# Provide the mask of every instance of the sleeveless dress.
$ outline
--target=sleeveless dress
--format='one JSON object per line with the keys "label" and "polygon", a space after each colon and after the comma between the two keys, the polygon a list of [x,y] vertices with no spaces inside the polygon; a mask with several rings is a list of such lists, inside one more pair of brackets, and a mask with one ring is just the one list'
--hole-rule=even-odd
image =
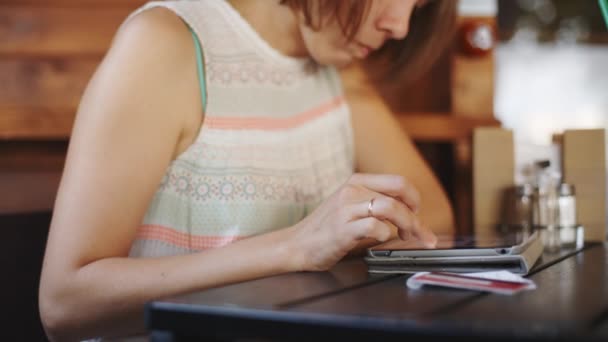
{"label": "sleeveless dress", "polygon": [[201,43],[204,63],[202,86],[207,96],[202,127],[193,144],[170,164],[139,228],[130,252],[131,257],[154,257],[190,253],[223,246],[237,240],[290,226],[301,220],[348,179],[354,169],[353,140],[349,109],[345,101],[338,73],[333,67],[311,67],[311,60],[286,57],[268,45],[228,2],[222,0],[158,1],[148,3],[133,13],[131,17],[151,8],[163,7],[172,11],[186,23]]}
{"label": "sleeveless dress", "polygon": [[[200,58],[199,73],[203,95],[208,100],[204,104],[203,123],[194,142],[169,165],[138,230],[130,251],[130,257],[156,257],[198,252],[223,246],[237,240],[291,226],[301,220],[347,180],[354,171],[354,155],[351,119],[337,71],[331,67],[311,66],[311,60],[288,57],[272,49],[226,0],[151,1],[131,14],[126,21],[145,10],[161,7],[171,10],[187,24],[195,37]],[[145,335],[111,341],[146,341]]]}

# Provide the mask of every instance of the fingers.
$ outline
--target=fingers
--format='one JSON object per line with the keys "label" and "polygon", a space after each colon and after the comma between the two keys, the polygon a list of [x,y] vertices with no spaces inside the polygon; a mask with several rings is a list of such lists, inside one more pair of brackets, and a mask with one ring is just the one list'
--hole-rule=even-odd
{"label": "fingers", "polygon": [[[403,203],[391,197],[388,197],[377,193],[371,207],[371,215],[379,221],[388,221],[395,225],[398,229],[398,234],[402,240],[406,240],[410,238],[410,233],[420,240],[426,247],[431,248],[435,247],[437,239],[434,233],[419,221],[418,217]],[[370,217],[370,201],[364,201],[353,209],[357,212],[354,217],[361,219]]]}
{"label": "fingers", "polygon": [[398,235],[401,240],[406,241],[410,239],[410,234],[409,230],[398,230]]}
{"label": "fingers", "polygon": [[433,232],[420,222],[415,214],[419,211],[420,203],[420,195],[416,188],[403,177],[394,175],[354,174],[350,179],[347,185],[343,188],[342,199],[346,201],[356,198],[368,198],[360,203],[351,215],[351,220],[363,220],[370,216],[369,205],[369,198],[375,198],[372,207],[372,215],[379,221],[388,221],[397,227],[399,236],[406,241],[412,235],[419,239],[427,248],[434,248],[438,239]]}
{"label": "fingers", "polygon": [[380,196],[374,202],[372,212],[375,217],[381,220],[388,220],[399,228],[400,237],[407,239],[410,232],[422,242],[427,247],[431,248],[435,246],[437,238],[434,233],[424,226],[413,212],[401,202],[390,197]]}
{"label": "fingers", "polygon": [[431,230],[425,225],[421,223],[420,224],[417,233],[420,239],[427,248],[435,248],[437,244],[438,239],[435,233]]}
{"label": "fingers", "polygon": [[419,212],[420,200],[420,195],[417,189],[408,181],[403,176],[388,175],[360,174],[356,174],[350,177],[349,183],[355,185],[359,185],[367,188],[371,190],[388,196],[395,197],[402,201],[415,213]]}
{"label": "fingers", "polygon": [[354,235],[354,240],[362,240],[366,238],[372,238],[378,241],[383,242],[387,241],[393,237],[393,231],[390,226],[386,223],[379,220],[373,217],[367,217],[351,222],[348,226],[349,231]]}

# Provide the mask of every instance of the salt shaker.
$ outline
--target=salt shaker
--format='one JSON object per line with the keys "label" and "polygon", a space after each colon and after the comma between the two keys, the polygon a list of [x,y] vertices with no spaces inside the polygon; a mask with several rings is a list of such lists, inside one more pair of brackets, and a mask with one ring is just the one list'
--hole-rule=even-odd
{"label": "salt shaker", "polygon": [[514,222],[513,222],[516,226],[521,227],[523,234],[528,235],[531,231],[532,222],[533,190],[533,186],[530,184],[523,184],[515,187],[514,190]]}
{"label": "salt shaker", "polygon": [[548,221],[547,217],[546,200],[546,196],[545,189],[539,186],[534,186],[533,190],[532,201],[532,224],[535,229],[539,229],[546,226]]}
{"label": "salt shaker", "polygon": [[573,184],[562,183],[559,187],[559,195],[558,199],[559,215],[558,224],[560,232],[561,245],[566,247],[575,246],[577,239],[577,218],[576,209],[575,188]]}
{"label": "salt shaker", "polygon": [[559,198],[556,177],[546,177],[539,185],[534,187],[532,198],[532,218],[534,230],[538,230],[546,252],[557,252],[561,246],[561,240],[559,226]]}
{"label": "salt shaker", "polygon": [[559,226],[559,198],[557,185],[552,178],[547,185],[545,201],[546,201],[546,229],[541,234],[544,238],[544,246],[546,251],[551,252],[557,252],[561,246],[561,240]]}

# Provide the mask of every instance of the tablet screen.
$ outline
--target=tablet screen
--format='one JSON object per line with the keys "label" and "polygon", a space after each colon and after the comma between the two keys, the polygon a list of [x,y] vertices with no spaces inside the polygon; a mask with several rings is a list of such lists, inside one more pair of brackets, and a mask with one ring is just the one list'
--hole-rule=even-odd
{"label": "tablet screen", "polygon": [[[506,248],[523,243],[523,238],[522,234],[506,234],[504,235],[437,235],[438,241],[435,250],[458,249],[470,249],[493,248]],[[414,237],[409,240],[405,241],[398,239],[392,240],[378,245],[371,248],[371,250],[379,251],[384,250],[421,250],[428,249]]]}

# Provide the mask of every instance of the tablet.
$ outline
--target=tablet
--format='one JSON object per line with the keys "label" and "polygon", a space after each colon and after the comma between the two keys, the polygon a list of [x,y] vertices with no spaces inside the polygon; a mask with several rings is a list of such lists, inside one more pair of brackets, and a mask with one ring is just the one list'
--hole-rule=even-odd
{"label": "tablet", "polygon": [[412,273],[424,271],[463,272],[475,272],[505,270],[524,275],[528,273],[541,255],[543,250],[542,240],[539,238],[538,231],[530,235],[524,235],[520,233],[495,235],[438,236],[438,242],[436,247],[432,249],[426,249],[418,240],[403,241],[398,239],[383,243],[368,249],[365,259],[370,273]]}
{"label": "tablet", "polygon": [[370,256],[393,257],[416,256],[446,256],[495,255],[518,254],[522,252],[530,243],[534,241],[535,237],[527,237],[520,233],[510,233],[512,234],[490,235],[437,235],[438,240],[435,248],[430,249],[424,247],[422,243],[417,239],[412,239],[405,241],[398,238],[375,246],[367,250]]}

